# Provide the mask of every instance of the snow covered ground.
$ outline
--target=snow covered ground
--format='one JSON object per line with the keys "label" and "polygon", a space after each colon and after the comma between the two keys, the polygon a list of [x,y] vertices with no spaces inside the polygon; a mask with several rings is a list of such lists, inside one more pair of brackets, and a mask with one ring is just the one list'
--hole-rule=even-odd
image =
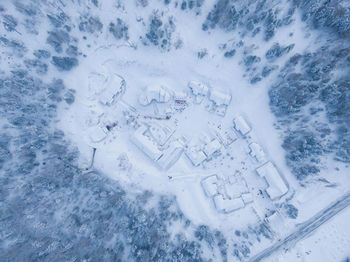
{"label": "snow covered ground", "polygon": [[[329,40],[326,33],[313,30],[303,20],[300,10],[295,11],[289,1],[269,1],[265,14],[253,9],[253,1],[246,10],[242,1],[235,6],[242,11],[236,16],[256,12],[261,17],[278,16],[289,14],[290,21],[280,22],[270,37],[269,17],[255,24],[268,28],[250,32],[248,20],[237,21],[232,31],[225,18],[234,24],[236,11],[226,1],[197,1],[192,10],[193,1],[137,1],[119,1],[90,1],[41,3],[40,11],[51,15],[54,10],[61,12],[54,22],[63,24],[54,29],[48,22],[38,23],[35,42],[23,23],[18,25],[16,30],[6,30],[3,35],[9,37],[21,35],[27,49],[34,51],[46,44],[54,55],[45,72],[35,72],[44,82],[52,78],[62,78],[66,87],[74,94],[73,102],[58,106],[58,112],[53,125],[64,132],[64,136],[79,153],[78,168],[85,171],[92,170],[118,182],[127,192],[152,192],[157,195],[174,195],[178,206],[185,218],[196,226],[204,225],[223,234],[229,247],[228,261],[241,261],[260,252],[296,230],[299,224],[307,221],[333,201],[349,192],[349,163],[334,161],[331,154],[310,161],[321,167],[319,174],[303,181],[298,180],[287,160],[289,156],[285,144],[286,133],[295,128],[294,124],[280,118],[271,108],[271,88],[276,86],[276,79],[284,79],[287,74],[282,70],[302,53],[305,61],[293,69],[300,73],[312,52],[318,52]],[[349,253],[349,234],[341,232],[349,212],[345,210],[313,235],[299,243],[291,252],[275,255],[276,261],[320,261],[326,257],[330,261],[339,261]],[[0,61],[2,66],[8,66],[9,71],[18,67],[12,53],[19,46],[0,39],[4,48]],[[213,195],[206,194],[203,185],[206,178],[215,175],[217,180],[212,183]],[[6,13],[18,13],[23,6],[6,4]],[[24,60],[28,70],[28,65],[42,70],[40,62]],[[204,28],[211,16],[215,24],[208,29]],[[199,84],[196,91],[190,88],[190,82]],[[296,148],[307,153],[311,150],[302,146]],[[62,47],[67,48],[65,52],[68,57],[62,58]],[[227,5],[215,15],[214,9]],[[301,110],[294,119],[303,119]],[[268,167],[266,171],[257,172],[261,166]],[[329,132],[334,136],[336,128],[332,126]],[[334,78],[340,75],[339,70],[331,74]],[[328,121],[325,113],[319,121]],[[328,245],[332,245],[332,249],[324,249]],[[173,225],[175,231],[180,229]]]}
{"label": "snow covered ground", "polygon": [[349,234],[349,228],[347,225],[350,212],[349,207],[340,213],[335,217],[320,227],[320,228],[307,238],[297,243],[295,247],[287,251],[277,253],[269,258],[268,261],[301,261],[305,262],[318,261],[346,261],[349,255],[350,243],[348,238]]}

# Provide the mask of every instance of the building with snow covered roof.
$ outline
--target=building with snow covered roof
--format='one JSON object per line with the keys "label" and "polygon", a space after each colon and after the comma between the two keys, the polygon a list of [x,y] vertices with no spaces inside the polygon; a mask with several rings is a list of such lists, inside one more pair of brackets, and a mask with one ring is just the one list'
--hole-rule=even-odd
{"label": "building with snow covered roof", "polygon": [[199,166],[203,161],[207,159],[207,157],[202,150],[197,148],[196,146],[193,146],[189,148],[185,151],[185,154],[192,163],[195,166]]}
{"label": "building with snow covered roof", "polygon": [[265,157],[265,153],[261,146],[258,144],[254,142],[253,142],[249,144],[250,153],[249,151],[249,153],[252,158],[257,162],[259,163],[263,163],[264,162],[266,158]]}
{"label": "building with snow covered roof", "polygon": [[260,177],[263,177],[266,181],[267,185],[266,192],[272,200],[276,200],[284,195],[288,192],[288,188],[286,184],[276,168],[271,162],[267,162],[267,163],[260,167],[256,169],[256,171]]}
{"label": "building with snow covered roof", "polygon": [[176,101],[181,101],[186,102],[187,100],[188,95],[185,91],[179,90],[173,90],[173,99]]}
{"label": "building with snow covered roof", "polygon": [[198,81],[190,81],[188,84],[188,86],[193,94],[197,96],[198,95],[206,96],[208,94],[209,88],[204,84]]}
{"label": "building with snow covered roof", "polygon": [[[131,141],[159,167],[164,170],[168,169],[178,161],[183,152],[183,145],[177,140],[167,143],[166,143],[172,134],[165,134],[161,132],[161,134],[158,138],[159,130],[152,130],[152,126],[142,125],[135,131]],[[160,142],[166,144],[167,147],[162,149],[159,144]]]}
{"label": "building with snow covered roof", "polygon": [[212,175],[210,176],[205,178],[201,181],[201,185],[206,196],[208,197],[212,197],[218,194],[219,194],[218,189],[218,179],[217,175]]}
{"label": "building with snow covered roof", "polygon": [[110,105],[116,102],[118,98],[120,98],[125,91],[125,87],[126,85],[125,80],[116,74],[111,74],[113,75],[108,76],[104,84],[103,89],[103,90],[100,94],[99,99],[102,104],[106,105]]}
{"label": "building with snow covered roof", "polygon": [[160,149],[159,151],[158,144],[147,134],[148,130],[148,126],[144,125],[141,125],[135,132],[133,136],[131,141],[144,153],[151,159],[156,162],[162,155],[162,153]]}
{"label": "building with snow covered roof", "polygon": [[230,199],[223,196],[223,195],[220,194],[213,197],[214,204],[216,208],[219,212],[228,213],[230,213],[234,211],[245,207],[245,205],[241,197],[237,198]]}
{"label": "building with snow covered roof", "polygon": [[231,129],[229,130],[225,130],[217,128],[216,127],[213,131],[215,135],[222,144],[226,147],[233,143],[236,139],[237,141],[237,136],[235,132]]}
{"label": "building with snow covered roof", "polygon": [[229,93],[220,91],[218,90],[211,89],[209,95],[209,101],[211,101],[212,105],[211,109],[209,110],[213,110],[217,115],[221,116],[225,116],[227,108],[231,101],[231,96]]}
{"label": "building with snow covered roof", "polygon": [[169,147],[162,151],[162,155],[157,161],[158,166],[162,168],[163,170],[167,170],[168,169],[176,163],[181,156],[183,152],[183,148],[182,144],[178,141],[173,141],[175,142],[170,143]]}
{"label": "building with snow covered roof", "polygon": [[242,177],[234,175],[232,175],[228,177],[227,181],[224,186],[226,195],[227,196],[230,198],[235,198],[239,197],[244,193],[248,193],[249,191],[246,182]]}
{"label": "building with snow covered roof", "polygon": [[243,136],[247,135],[251,130],[251,128],[244,118],[242,117],[244,116],[237,116],[233,121],[234,126],[235,130],[241,134]]}
{"label": "building with snow covered roof", "polygon": [[243,193],[241,196],[242,199],[245,205],[249,204],[253,202],[253,197],[251,193],[249,192],[247,193]]}
{"label": "building with snow covered roof", "polygon": [[189,89],[190,87],[191,92],[195,97],[195,102],[200,104],[207,95],[209,90],[208,86],[200,82],[196,81],[190,81],[188,84]]}
{"label": "building with snow covered roof", "polygon": [[209,100],[212,102],[217,106],[227,106],[230,104],[231,100],[231,95],[227,93],[218,91],[219,90],[214,90],[212,89],[209,94]]}
{"label": "building with snow covered roof", "polygon": [[216,139],[214,139],[212,140],[204,146],[203,152],[207,157],[208,158],[212,157],[212,155],[216,152],[217,152],[221,149],[221,145],[219,141]]}
{"label": "building with snow covered roof", "polygon": [[182,91],[177,90],[173,91],[174,109],[177,111],[182,112],[188,105],[188,100],[187,102],[188,97],[187,93],[186,93]]}
{"label": "building with snow covered roof", "polygon": [[103,74],[93,72],[89,74],[88,78],[89,84],[88,82],[88,87],[90,95],[89,99],[94,99],[98,98],[100,103],[106,105],[110,105],[114,103],[124,94],[126,86],[126,82],[123,78],[116,74],[105,75]]}
{"label": "building with snow covered roof", "polygon": [[152,122],[149,127],[149,133],[158,144],[160,146],[162,146],[166,144],[166,143],[174,133],[174,130],[167,126]]}
{"label": "building with snow covered roof", "polygon": [[213,175],[203,179],[201,182],[202,189],[207,197],[212,199],[216,208],[218,212],[225,213],[229,213],[239,209],[243,208],[247,205],[253,202],[253,196],[249,191],[246,184],[245,180],[235,175],[228,177],[228,179],[219,179],[217,175]]}
{"label": "building with snow covered roof", "polygon": [[169,102],[172,96],[172,95],[166,87],[162,85],[156,84],[147,87],[145,91],[140,95],[138,100],[140,104],[144,106],[148,105],[154,101],[158,103],[165,103]]}

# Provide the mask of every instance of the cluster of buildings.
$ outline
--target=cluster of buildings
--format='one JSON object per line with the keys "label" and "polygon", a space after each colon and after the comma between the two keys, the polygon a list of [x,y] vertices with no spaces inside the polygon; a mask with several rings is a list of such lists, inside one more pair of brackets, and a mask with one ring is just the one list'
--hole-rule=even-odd
{"label": "cluster of buildings", "polygon": [[217,211],[223,213],[230,213],[239,209],[243,208],[247,205],[253,202],[253,198],[251,193],[249,191],[246,183],[244,179],[236,174],[229,176],[226,180],[222,179],[219,179],[217,175],[214,175],[207,177],[201,181],[201,185],[206,196],[212,200]]}
{"label": "cluster of buildings", "polygon": [[[209,161],[219,154],[223,148],[227,148],[240,137],[248,140],[252,128],[243,116],[238,116],[233,119],[233,125],[230,129],[211,128],[208,134],[202,136],[196,141],[189,141],[182,137],[177,139],[173,137],[175,130],[159,122],[156,118],[152,118],[139,124],[134,114],[123,113],[128,124],[136,129],[130,139],[142,152],[162,170],[167,170],[177,162],[181,156],[185,155],[194,167],[200,166],[205,161]],[[231,95],[227,92],[215,90],[198,81],[190,81],[188,84],[189,92],[178,91],[172,90],[161,84],[150,85],[138,96],[138,101],[141,106],[149,106],[150,104],[171,103],[175,111],[182,112],[188,105],[190,95],[195,104],[200,104],[206,99],[210,106],[209,111],[221,116],[225,116],[227,108],[231,101]],[[215,207],[219,212],[228,213],[243,208],[253,202],[253,198],[242,175],[234,174],[223,179],[214,174],[202,180],[201,184],[205,195],[213,201]],[[250,157],[257,167],[254,172],[267,184],[264,189],[272,201],[278,199],[288,192],[288,185],[273,163],[268,160],[262,147],[257,142],[250,142],[248,145]],[[92,73],[89,77],[89,88],[95,92],[93,96],[98,97],[100,104],[107,106],[113,105],[124,94],[126,85],[123,78],[115,74],[105,75]],[[89,128],[89,135],[91,143],[99,143],[106,138],[110,130],[103,126],[97,125]]]}
{"label": "cluster of buildings", "polygon": [[229,105],[231,101],[231,96],[229,92],[221,91],[214,89],[210,88],[206,85],[200,82],[196,81],[190,81],[188,84],[190,91],[194,98],[194,102],[199,105],[206,97],[210,102],[210,107],[208,108],[210,112],[214,112],[218,115],[221,116],[225,116],[227,108]]}
{"label": "cluster of buildings", "polygon": [[[230,213],[243,208],[252,203],[253,203],[253,195],[248,189],[246,181],[239,175],[235,174],[230,176],[226,179],[221,179],[216,175],[212,175],[205,178],[201,181],[201,185],[206,197],[211,199],[217,211],[221,213]],[[258,175],[266,181],[266,186],[265,191],[272,201],[278,200],[280,198],[288,192],[288,188],[283,179],[278,172],[275,166],[270,161],[255,170]]]}
{"label": "cluster of buildings", "polygon": [[[228,179],[219,179],[217,175],[212,175],[202,180],[201,183],[205,195],[212,200],[217,211],[223,213],[229,213],[242,208],[253,202],[253,198],[247,187],[246,182],[243,177],[235,175],[228,176]],[[257,142],[250,142],[248,145],[250,157],[257,168],[253,171],[264,181],[265,185],[263,189],[272,201],[278,200],[288,192],[288,185],[275,166],[272,162],[268,161],[265,153],[262,147]],[[217,138],[221,145],[228,146],[236,140],[238,134],[244,139],[248,138],[249,134],[252,130],[250,125],[243,116],[239,116],[233,119],[233,125],[235,132],[233,130],[225,131],[218,129],[215,132]],[[197,155],[201,156],[200,160],[196,159],[197,163],[205,160],[205,154],[200,154],[197,149]]]}
{"label": "cluster of buildings", "polygon": [[184,109],[188,104],[188,92],[193,98],[193,102],[196,104],[200,104],[203,100],[207,99],[209,103],[208,111],[215,113],[220,116],[225,116],[228,105],[229,106],[232,97],[228,91],[220,91],[216,89],[210,88],[203,83],[196,81],[190,81],[188,84],[189,92],[171,89],[161,84],[155,84],[147,86],[143,92],[139,96],[138,102],[143,106],[147,106],[153,102],[156,103],[164,103],[173,102],[173,106],[176,111],[180,111]]}
{"label": "cluster of buildings", "polygon": [[194,166],[199,166],[202,162],[206,160],[209,161],[215,155],[213,154],[219,153],[222,146],[219,140],[215,137],[204,135],[199,141],[198,143],[188,143],[186,149],[185,154],[192,164]]}

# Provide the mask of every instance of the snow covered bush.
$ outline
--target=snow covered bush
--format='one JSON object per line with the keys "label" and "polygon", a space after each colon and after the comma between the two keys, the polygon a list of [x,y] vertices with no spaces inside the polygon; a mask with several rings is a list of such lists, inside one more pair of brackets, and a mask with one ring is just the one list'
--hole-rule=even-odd
{"label": "snow covered bush", "polygon": [[80,22],[78,27],[80,31],[85,32],[92,34],[97,32],[101,32],[103,27],[103,25],[100,21],[99,17],[87,15],[84,15],[80,17]]}
{"label": "snow covered bush", "polygon": [[234,30],[235,29],[239,19],[239,15],[232,1],[226,0],[218,0],[211,11],[209,13],[207,17],[205,22],[203,24],[202,29],[205,31],[209,29],[213,29],[217,26],[228,31]]}
{"label": "snow covered bush", "polygon": [[128,32],[128,28],[126,24],[122,19],[118,18],[117,18],[115,23],[113,22],[112,21],[109,25],[109,32],[113,34],[114,37],[118,40],[123,39],[128,40],[129,38]]}
{"label": "snow covered bush", "polygon": [[287,53],[288,53],[294,48],[294,44],[290,44],[290,45],[283,47],[278,44],[280,43],[276,43],[266,52],[265,56],[267,60],[271,62],[282,56]]}
{"label": "snow covered bush", "polygon": [[350,36],[350,9],[346,7],[346,0],[329,0],[331,1],[321,0],[304,1],[298,0],[292,0],[293,4],[301,10],[304,21],[308,21],[313,27],[318,28],[327,28],[335,32],[341,36],[349,38]]}
{"label": "snow covered bush", "polygon": [[52,59],[52,64],[60,71],[70,71],[70,70],[78,65],[78,61],[76,58],[72,57],[63,57],[53,56]]}
{"label": "snow covered bush", "polygon": [[18,57],[23,57],[26,52],[27,52],[27,48],[25,47],[24,43],[19,40],[11,39],[9,39],[3,36],[0,36],[0,45],[6,48],[5,50],[6,50],[8,54]]}
{"label": "snow covered bush", "polygon": [[62,53],[63,47],[63,45],[68,45],[70,42],[70,35],[64,30],[59,29],[59,30],[50,31],[48,32],[48,36],[46,42],[58,53]]}
{"label": "snow covered bush", "polygon": [[18,24],[17,20],[11,15],[5,15],[7,14],[3,15],[3,22],[2,22],[5,29],[10,32],[15,31]]}
{"label": "snow covered bush", "polygon": [[169,17],[165,18],[167,22],[163,22],[162,18],[158,11],[154,11],[150,17],[149,29],[148,30],[145,36],[146,44],[150,43],[151,44],[158,47],[163,50],[170,50],[172,43],[172,35],[174,32],[176,27],[174,21],[172,17]]}
{"label": "snow covered bush", "polygon": [[284,207],[286,211],[289,218],[296,219],[298,215],[298,210],[294,205],[290,204],[286,204]]}

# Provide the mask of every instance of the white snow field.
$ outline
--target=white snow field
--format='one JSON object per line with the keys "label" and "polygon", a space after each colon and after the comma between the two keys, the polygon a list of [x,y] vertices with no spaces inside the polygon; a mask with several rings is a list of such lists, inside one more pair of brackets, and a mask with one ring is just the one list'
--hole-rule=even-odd
{"label": "white snow field", "polygon": [[265,261],[278,261],[295,262],[300,261],[304,262],[321,261],[337,262],[338,261],[345,261],[349,255],[350,245],[349,237],[350,231],[348,224],[350,214],[350,210],[348,207],[335,217],[326,223],[311,235],[309,237],[298,242],[294,248],[286,251],[281,251],[270,257]]}

